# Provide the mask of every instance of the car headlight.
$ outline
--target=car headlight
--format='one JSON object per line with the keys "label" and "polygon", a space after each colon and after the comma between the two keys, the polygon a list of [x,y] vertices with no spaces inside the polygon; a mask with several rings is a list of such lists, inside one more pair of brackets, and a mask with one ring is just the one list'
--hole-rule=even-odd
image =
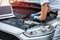
{"label": "car headlight", "polygon": [[54,32],[54,27],[49,25],[43,26],[39,25],[41,26],[38,25],[34,27],[27,30],[24,34],[25,35],[31,37],[40,36],[47,35],[53,32]]}

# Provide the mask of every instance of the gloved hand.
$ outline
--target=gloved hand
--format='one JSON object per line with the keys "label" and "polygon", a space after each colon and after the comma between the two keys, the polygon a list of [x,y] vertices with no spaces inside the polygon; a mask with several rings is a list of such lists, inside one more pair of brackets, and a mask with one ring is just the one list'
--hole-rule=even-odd
{"label": "gloved hand", "polygon": [[33,20],[39,20],[38,17],[39,16],[41,15],[37,13],[33,13],[32,15],[31,13],[31,18],[32,16]]}
{"label": "gloved hand", "polygon": [[33,18],[34,20],[38,20],[38,16],[34,16]]}
{"label": "gloved hand", "polygon": [[38,16],[41,14],[33,13],[35,14],[31,14],[31,17]]}
{"label": "gloved hand", "polygon": [[37,13],[33,13],[32,15],[31,13],[31,17],[34,19],[32,20],[38,20],[38,16],[39,16],[41,15]]}

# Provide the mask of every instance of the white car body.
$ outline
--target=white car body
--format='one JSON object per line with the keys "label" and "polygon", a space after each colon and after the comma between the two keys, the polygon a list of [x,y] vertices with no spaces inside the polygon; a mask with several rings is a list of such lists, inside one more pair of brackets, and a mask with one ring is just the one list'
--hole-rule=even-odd
{"label": "white car body", "polygon": [[[29,37],[23,34],[27,31],[23,30],[23,29],[10,25],[3,22],[0,22],[0,31],[2,31],[7,33],[16,36],[17,38],[21,40],[50,40],[51,36],[53,36],[53,33],[47,35],[44,35],[44,36]],[[46,24],[49,24],[52,25],[53,27],[56,27],[57,24],[59,23],[59,21],[57,21],[58,19],[55,19],[48,22]],[[34,28],[33,28],[29,30],[29,29],[27,29],[29,31],[32,30],[33,32]],[[35,29],[35,30],[38,30],[38,28]],[[33,29],[33,30],[32,29]],[[39,32],[38,33],[39,33]]]}

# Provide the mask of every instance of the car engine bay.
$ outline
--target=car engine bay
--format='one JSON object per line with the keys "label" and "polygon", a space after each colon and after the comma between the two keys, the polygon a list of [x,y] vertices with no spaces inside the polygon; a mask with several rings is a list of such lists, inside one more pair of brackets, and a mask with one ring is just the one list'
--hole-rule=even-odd
{"label": "car engine bay", "polygon": [[[34,6],[32,6],[32,5],[28,3],[23,3],[23,1],[21,6],[20,3],[22,2],[15,4],[13,2],[12,6],[14,11],[15,17],[1,20],[0,22],[7,24],[20,29],[24,30],[26,32],[23,32],[24,35],[28,37],[35,37],[48,35],[54,33],[54,27],[50,24],[48,24],[46,23],[56,19],[57,18],[57,14],[53,12],[52,11],[47,14],[47,16],[46,20],[41,21],[37,20],[35,20],[31,17],[29,16],[33,13],[35,13],[41,10],[36,6],[39,6],[40,8],[40,5],[34,4]],[[25,4],[25,6],[22,5]],[[29,4],[28,6],[26,5]],[[17,6],[17,4],[18,4],[18,5]],[[19,7],[19,5],[20,5],[20,6]],[[23,6],[23,7],[22,8],[22,6]],[[37,7],[34,7],[35,6]],[[28,11],[27,12],[27,10],[28,10]],[[9,30],[10,30],[10,29],[9,28]],[[53,35],[52,34],[52,36],[53,36]]]}

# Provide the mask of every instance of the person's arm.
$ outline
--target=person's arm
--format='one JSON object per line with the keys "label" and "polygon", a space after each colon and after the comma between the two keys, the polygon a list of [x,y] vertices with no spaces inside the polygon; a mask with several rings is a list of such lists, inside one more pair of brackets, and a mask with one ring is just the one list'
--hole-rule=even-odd
{"label": "person's arm", "polygon": [[41,10],[40,14],[41,14],[38,18],[38,19],[43,20],[45,20],[47,15],[48,9],[48,3],[43,3],[45,4],[41,5]]}

